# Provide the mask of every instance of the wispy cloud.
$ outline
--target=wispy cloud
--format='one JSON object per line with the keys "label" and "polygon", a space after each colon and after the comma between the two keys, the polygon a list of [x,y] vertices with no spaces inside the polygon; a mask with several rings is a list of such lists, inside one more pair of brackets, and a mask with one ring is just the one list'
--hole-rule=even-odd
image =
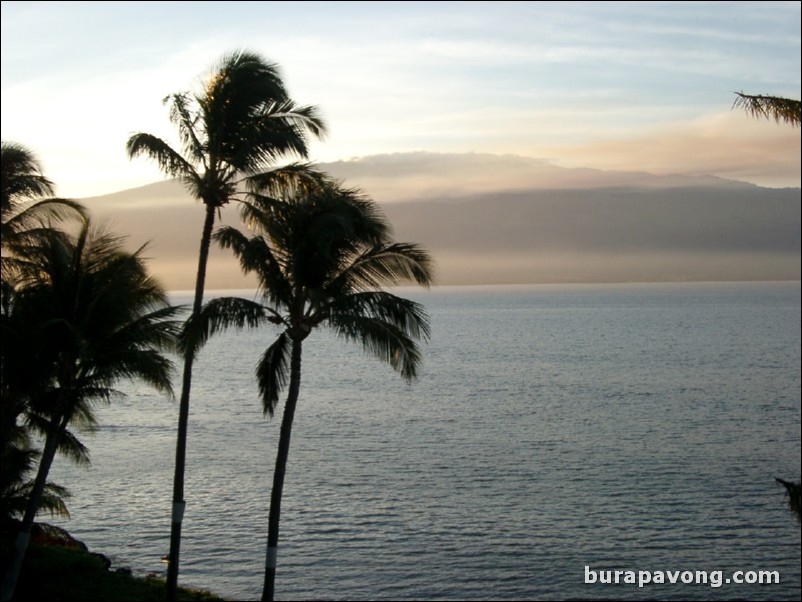
{"label": "wispy cloud", "polygon": [[688,122],[679,122],[649,129],[640,135],[561,147],[544,151],[544,156],[556,156],[559,164],[565,166],[588,166],[603,169],[640,169],[657,174],[683,173],[692,175],[715,174],[723,177],[758,183],[768,186],[799,186],[798,170],[802,159],[799,130],[767,121],[756,120],[738,111],[711,115]]}

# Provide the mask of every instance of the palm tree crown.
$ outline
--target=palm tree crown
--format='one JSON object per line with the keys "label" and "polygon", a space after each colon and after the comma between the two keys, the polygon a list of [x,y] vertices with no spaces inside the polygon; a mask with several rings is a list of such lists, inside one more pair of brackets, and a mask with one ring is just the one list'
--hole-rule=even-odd
{"label": "palm tree crown", "polygon": [[[108,401],[116,395],[112,387],[119,379],[139,378],[161,391],[171,392],[170,363],[157,349],[169,346],[176,325],[169,320],[178,310],[168,304],[165,290],[148,274],[141,255],[144,247],[133,253],[124,250],[121,237],[94,228],[88,221],[74,237],[58,233],[42,238],[38,245],[29,249],[9,313],[3,319],[3,336],[13,337],[13,353],[3,354],[4,380],[21,387],[29,397],[34,412],[50,421],[59,420],[69,422],[75,418],[92,422],[91,404],[98,400]],[[53,405],[55,396],[62,401]]]}
{"label": "palm tree crown", "polygon": [[232,226],[221,228],[214,236],[222,247],[232,249],[245,272],[257,274],[262,303],[227,297],[209,301],[199,316],[190,320],[182,336],[182,347],[193,355],[215,332],[228,327],[255,326],[267,322],[282,326],[284,330],[260,361],[257,372],[265,414],[272,415],[285,384],[292,342],[301,342],[318,326],[328,327],[344,339],[362,344],[367,352],[388,363],[406,379],[414,379],[421,356],[415,340],[429,337],[428,319],[421,305],[380,289],[407,281],[428,287],[432,280],[432,262],[428,253],[415,244],[391,241],[389,227],[375,202],[357,190],[344,188],[337,182],[330,181],[320,186],[307,188],[292,196],[267,204],[247,204],[248,227],[259,233],[250,238]]}
{"label": "palm tree crown", "polygon": [[192,195],[208,206],[219,208],[242,196],[244,187],[251,192],[269,190],[300,170],[296,167],[273,174],[268,168],[283,156],[297,155],[303,157],[308,155],[307,136],[321,137],[326,128],[314,107],[297,105],[289,97],[276,66],[254,53],[240,51],[224,56],[213,69],[198,94],[183,92],[170,95],[163,100],[169,107],[170,121],[177,127],[182,152],[173,149],[167,142],[151,134],[139,133],[130,137],[126,146],[130,157],[145,155],[156,161],[165,174],[180,179]]}

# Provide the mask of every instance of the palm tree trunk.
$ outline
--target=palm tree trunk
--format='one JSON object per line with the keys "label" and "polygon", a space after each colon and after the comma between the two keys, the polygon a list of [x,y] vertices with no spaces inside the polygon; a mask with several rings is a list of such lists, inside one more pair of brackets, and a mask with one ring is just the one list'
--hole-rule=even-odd
{"label": "palm tree trunk", "polygon": [[[179,412],[174,479],[170,544],[167,577],[167,600],[171,602],[176,599],[179,565],[182,523],[185,506],[184,489],[186,458],[186,450],[191,382],[194,354],[187,353],[184,359],[181,396],[179,403]],[[215,207],[211,204],[207,204],[200,246],[198,266],[192,316],[198,316],[201,311],[205,286],[206,270],[215,216]]]}
{"label": "palm tree trunk", "polygon": [[274,598],[274,589],[277,559],[277,552],[281,503],[293,421],[299,394],[301,374],[302,341],[294,338],[292,346],[290,383],[282,421],[271,495],[268,524],[267,552],[265,570],[265,579],[262,600],[272,602]]}
{"label": "palm tree trunk", "polygon": [[47,434],[44,448],[34,484],[28,503],[17,537],[16,542],[3,580],[1,600],[7,602],[12,599],[20,573],[30,538],[33,523],[39,508],[49,472],[55,457],[61,435],[66,425],[66,420],[63,427],[59,424],[53,425],[53,429]]}

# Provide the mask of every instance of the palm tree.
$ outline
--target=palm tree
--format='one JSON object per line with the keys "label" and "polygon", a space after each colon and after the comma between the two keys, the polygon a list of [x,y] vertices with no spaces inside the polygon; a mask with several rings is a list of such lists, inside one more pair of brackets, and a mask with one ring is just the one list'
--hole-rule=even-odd
{"label": "palm tree", "polygon": [[[9,314],[20,264],[24,259],[29,248],[44,236],[56,235],[51,224],[70,219],[85,219],[86,211],[79,203],[65,199],[52,198],[55,186],[43,173],[39,160],[31,150],[18,143],[2,141],[0,153],[0,214],[2,225],[2,279],[0,283],[1,306],[4,317]],[[5,522],[23,514],[33,487],[33,481],[28,478],[40,454],[31,444],[31,425],[18,422],[26,408],[25,399],[15,395],[5,377],[2,384],[2,402],[0,409],[0,518]],[[39,509],[55,514],[68,515],[64,499],[70,495],[65,488],[51,483],[45,483]],[[69,438],[65,438],[61,449],[80,461],[86,460],[85,449]],[[4,345],[4,357],[8,346]]]}
{"label": "palm tree", "polygon": [[741,108],[754,117],[772,119],[778,123],[782,121],[789,124],[793,127],[799,127],[802,120],[802,104],[799,100],[767,95],[749,95],[737,91],[733,107]]}
{"label": "palm tree", "polygon": [[273,600],[281,502],[292,426],[300,389],[302,346],[310,331],[325,325],[344,339],[360,343],[368,353],[388,363],[406,379],[414,379],[421,356],[416,341],[429,336],[428,318],[422,306],[380,289],[409,279],[424,287],[432,283],[431,257],[416,245],[391,241],[388,225],[375,203],[357,190],[346,189],[332,180],[315,189],[309,189],[269,205],[248,205],[248,226],[258,232],[252,239],[232,227],[222,228],[214,235],[223,247],[233,249],[246,273],[254,272],[258,277],[262,303],[238,298],[218,298],[207,303],[200,314],[187,321],[181,344],[192,354],[214,333],[227,326],[256,326],[269,321],[283,330],[258,361],[256,373],[265,414],[272,416],[282,390],[289,385],[281,427],[271,494],[263,600]]}
{"label": "palm tree", "polygon": [[[268,169],[280,158],[287,155],[308,156],[307,139],[309,135],[320,137],[325,133],[325,126],[314,107],[296,105],[289,97],[276,66],[254,53],[239,51],[225,56],[212,71],[199,93],[193,95],[185,91],[166,97],[170,120],[177,128],[181,145],[181,153],[161,139],[147,133],[138,133],[128,138],[127,149],[130,157],[144,155],[155,160],[166,174],[180,180],[194,197],[201,200],[205,207],[205,218],[201,238],[192,315],[200,313],[204,293],[207,261],[216,213],[232,201],[242,201],[248,194],[264,193],[271,194],[310,172],[304,165],[292,164],[282,169]],[[190,391],[194,357],[187,355],[184,362],[177,437],[169,559],[167,580],[168,600],[174,600],[178,577],[182,518],[185,506],[184,482]]]}
{"label": "palm tree", "polygon": [[52,231],[50,236],[43,234],[35,245],[31,245],[20,267],[19,280],[8,313],[2,314],[2,375],[4,386],[25,400],[27,419],[44,431],[45,440],[36,475],[2,587],[2,600],[11,600],[26,550],[34,518],[40,506],[48,474],[58,448],[74,437],[69,427],[95,424],[93,408],[97,403],[107,403],[121,394],[113,388],[121,380],[138,378],[160,391],[172,394],[170,379],[172,364],[159,350],[172,345],[178,327],[174,317],[179,308],[168,306],[165,290],[148,275],[140,250],[134,253],[124,252],[121,238],[95,229],[87,222],[75,236]]}

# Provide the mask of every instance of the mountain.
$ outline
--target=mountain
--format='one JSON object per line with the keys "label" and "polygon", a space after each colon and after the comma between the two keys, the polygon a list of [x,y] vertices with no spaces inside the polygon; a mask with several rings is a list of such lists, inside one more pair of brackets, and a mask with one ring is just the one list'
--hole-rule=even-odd
{"label": "mountain", "polygon": [[[798,280],[800,276],[800,188],[772,189],[720,178],[560,168],[547,162],[509,155],[406,153],[374,156],[319,165],[322,169],[367,192],[382,205],[394,228],[396,240],[420,243],[432,252],[438,264],[439,284],[488,283],[761,280]],[[132,247],[149,241],[153,272],[174,290],[193,287],[203,210],[176,182],[168,181],[84,200],[95,215],[112,220],[114,229],[129,235]],[[215,249],[209,264],[208,288],[234,288],[252,286],[254,281],[244,281],[234,260],[227,254]],[[238,224],[235,207],[224,210],[222,223]]]}

